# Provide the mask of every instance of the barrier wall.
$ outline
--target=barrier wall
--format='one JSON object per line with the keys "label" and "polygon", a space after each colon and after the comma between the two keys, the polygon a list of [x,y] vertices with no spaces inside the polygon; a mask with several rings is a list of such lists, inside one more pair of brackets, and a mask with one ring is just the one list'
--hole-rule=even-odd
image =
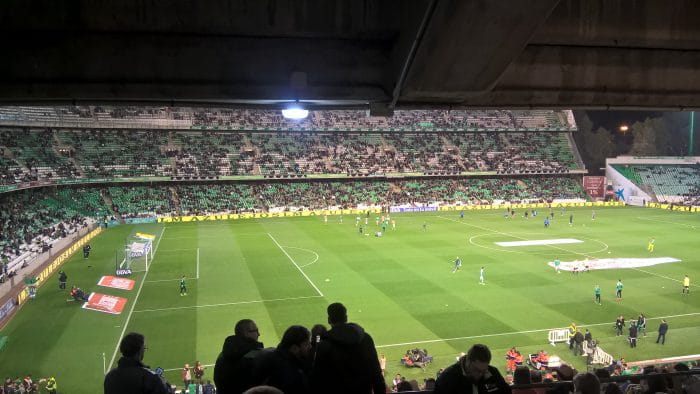
{"label": "barrier wall", "polygon": [[289,212],[248,213],[236,214],[203,215],[191,216],[159,216],[157,222],[162,223],[187,222],[213,221],[226,220],[251,219],[268,218],[299,217],[319,216],[328,215],[343,215],[373,213],[381,213],[381,208],[369,208],[365,209],[349,209],[327,210],[313,210]]}
{"label": "barrier wall", "polygon": [[[201,215],[193,216],[161,216],[156,220],[160,223],[169,223],[192,222],[249,219],[296,217],[323,216],[324,215],[348,215],[372,213],[382,213],[382,208],[367,208],[365,209],[310,210],[304,211],[286,212],[253,213],[231,214]],[[539,203],[517,204],[473,205],[442,205],[438,207],[424,207],[408,208],[390,207],[390,212],[395,212],[404,210],[400,212],[434,211],[484,210],[497,210],[509,208],[521,208],[533,209],[538,208],[581,207],[624,206],[624,202],[614,201],[607,202],[584,202],[562,203]]]}
{"label": "barrier wall", "polygon": [[583,202],[561,203],[538,203],[516,204],[475,205],[443,205],[439,207],[439,211],[483,210],[500,210],[509,208],[514,209],[518,208],[521,209],[549,208],[572,207],[601,207],[624,206],[626,203],[619,201],[609,201],[605,202],[599,201],[597,202]]}
{"label": "barrier wall", "polygon": [[674,211],[689,212],[700,212],[700,206],[686,206],[671,204],[666,204],[649,202],[645,205],[650,208],[654,208]]}

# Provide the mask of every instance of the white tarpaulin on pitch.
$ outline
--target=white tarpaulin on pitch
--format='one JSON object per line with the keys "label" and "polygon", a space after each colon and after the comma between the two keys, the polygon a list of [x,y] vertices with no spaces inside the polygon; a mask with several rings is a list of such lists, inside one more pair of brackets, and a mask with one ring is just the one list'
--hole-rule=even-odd
{"label": "white tarpaulin on pitch", "polygon": [[549,245],[566,244],[583,243],[584,241],[573,239],[563,238],[565,239],[557,239],[535,240],[516,241],[504,242],[495,242],[495,244],[504,247],[534,246],[539,245]]}
{"label": "white tarpaulin on pitch", "polygon": [[[575,266],[577,271],[608,269],[635,268],[652,266],[654,265],[668,263],[680,262],[681,260],[670,257],[660,257],[656,258],[617,258],[593,259],[570,261],[561,261],[560,270],[567,271],[573,271]],[[548,262],[549,267],[554,267],[554,262]]]}

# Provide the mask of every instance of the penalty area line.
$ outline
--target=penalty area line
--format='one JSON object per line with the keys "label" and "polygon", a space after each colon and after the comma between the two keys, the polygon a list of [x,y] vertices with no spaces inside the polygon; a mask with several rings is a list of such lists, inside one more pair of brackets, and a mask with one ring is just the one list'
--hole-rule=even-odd
{"label": "penalty area line", "polygon": [[[124,335],[129,323],[139,296],[146,280],[148,274],[150,270],[147,270],[144,275],[132,304],[126,320],[124,324],[123,323],[123,328],[117,341],[113,355],[108,366],[107,371],[111,370],[118,351],[120,343]],[[163,227],[157,243],[153,251],[153,256],[155,256],[166,229],[167,228]]]}
{"label": "penalty area line", "polygon": [[278,247],[288,258],[299,271],[307,280],[312,286],[315,289],[319,296],[323,297],[324,295],[323,294],[307,275],[299,266],[294,260],[278,242],[270,233],[266,233],[273,241]]}
{"label": "penalty area line", "polygon": [[224,306],[239,305],[270,302],[287,301],[317,298],[321,298],[322,296],[313,295],[315,296],[290,297],[288,298],[283,298],[260,300],[243,301],[226,303],[198,305],[166,308],[151,309],[137,310],[133,312],[135,313],[151,312],[164,311],[178,310],[185,309],[192,309],[213,307]]}

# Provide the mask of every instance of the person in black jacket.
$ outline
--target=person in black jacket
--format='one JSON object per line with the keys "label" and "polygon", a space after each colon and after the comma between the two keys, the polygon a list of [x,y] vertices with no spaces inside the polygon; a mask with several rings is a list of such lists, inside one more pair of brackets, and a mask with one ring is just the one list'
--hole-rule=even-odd
{"label": "person in black jacket", "polygon": [[328,322],[331,326],[330,330],[322,336],[317,346],[315,359],[311,376],[311,387],[313,393],[350,393],[354,394],[379,393],[385,393],[386,389],[373,339],[357,324],[347,322],[347,309],[340,303],[333,303],[327,307],[328,317]]}
{"label": "person in black jacket", "polygon": [[216,361],[214,372],[214,379],[218,394],[240,393],[253,386],[252,377],[253,360],[263,350],[263,344],[257,341],[260,335],[258,328],[254,321],[249,319],[243,319],[236,324],[233,335],[226,338],[221,351]]}
{"label": "person in black jacket", "polygon": [[443,371],[439,376],[435,384],[434,394],[472,393],[485,394],[511,394],[511,387],[507,384],[497,368],[489,365],[491,358],[491,353],[487,346],[482,344],[476,344],[463,356],[454,364]]}
{"label": "person in black jacket", "polygon": [[67,275],[64,271],[59,271],[58,279],[59,281],[59,289],[66,289]]}
{"label": "person in black jacket", "polygon": [[615,324],[616,334],[618,336],[622,335],[622,331],[625,326],[625,320],[623,315],[620,315],[616,320]]}
{"label": "person in black jacket", "polygon": [[585,339],[584,335],[579,331],[577,330],[573,338],[574,343],[574,347],[573,352],[574,356],[583,355],[583,343]]}
{"label": "person in black jacket", "polygon": [[632,321],[629,328],[629,339],[630,347],[635,348],[637,343],[637,339],[638,331],[636,324],[636,323],[633,319]]}
{"label": "person in black jacket", "polygon": [[668,326],[667,322],[663,319],[662,320],[658,330],[658,336],[656,341],[657,345],[661,339],[661,345],[665,344],[665,337],[668,330]]}
{"label": "person in black jacket", "polygon": [[309,330],[302,326],[294,325],[286,330],[281,341],[275,350],[261,355],[254,361],[253,376],[253,382],[257,385],[263,384],[278,388],[286,394],[306,394],[309,390],[309,386],[306,361],[310,354],[311,346]]}
{"label": "person in black jacket", "polygon": [[122,355],[118,362],[117,368],[113,369],[105,376],[104,383],[104,394],[166,394],[169,392],[163,380],[142,363],[146,348],[145,343],[145,338],[142,334],[136,333],[129,333],[121,340],[119,348]]}

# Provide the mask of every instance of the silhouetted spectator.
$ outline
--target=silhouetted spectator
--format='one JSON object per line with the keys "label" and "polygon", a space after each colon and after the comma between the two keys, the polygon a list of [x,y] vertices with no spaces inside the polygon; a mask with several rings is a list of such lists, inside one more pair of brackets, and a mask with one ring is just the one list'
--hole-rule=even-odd
{"label": "silhouetted spectator", "polygon": [[252,377],[253,360],[263,347],[262,343],[257,341],[260,335],[258,328],[254,321],[249,319],[243,319],[236,324],[233,335],[226,338],[221,351],[216,361],[214,372],[214,380],[219,394],[240,393],[253,386]]}
{"label": "silhouetted spectator", "polygon": [[312,392],[319,393],[351,393],[356,394],[373,393],[385,393],[386,387],[382,376],[377,354],[372,337],[363,330],[357,323],[347,323],[347,309],[340,303],[333,303],[327,307],[328,317],[328,322],[332,327],[322,338],[317,347],[317,351],[312,373]]}
{"label": "silhouetted spectator", "polygon": [[481,394],[511,394],[511,389],[501,375],[497,368],[489,365],[491,358],[491,353],[487,346],[480,344],[476,344],[470,349],[467,354],[463,356],[454,364],[443,371],[437,379],[434,394],[470,393]]}
{"label": "silhouetted spectator", "polygon": [[588,372],[589,373],[579,374],[574,378],[574,386],[576,394],[601,394],[601,387],[600,382],[598,378],[595,374]]}
{"label": "silhouetted spectator", "polygon": [[255,360],[253,372],[253,382],[257,384],[264,383],[282,390],[286,394],[306,394],[309,390],[309,385],[305,362],[309,355],[311,347],[309,330],[302,326],[294,325],[286,330],[278,346],[274,351],[262,354]]}
{"label": "silhouetted spectator", "polygon": [[121,340],[119,348],[122,355],[118,362],[117,368],[113,369],[105,376],[104,383],[104,394],[167,394],[168,392],[165,384],[160,377],[150,370],[142,363],[146,348],[144,335],[137,333],[129,333]]}

